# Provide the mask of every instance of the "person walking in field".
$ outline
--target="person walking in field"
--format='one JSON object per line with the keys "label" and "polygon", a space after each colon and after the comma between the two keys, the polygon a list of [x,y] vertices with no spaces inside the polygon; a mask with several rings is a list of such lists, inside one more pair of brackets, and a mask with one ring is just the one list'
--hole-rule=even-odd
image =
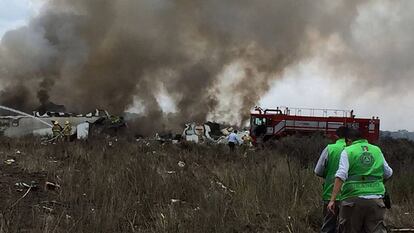
{"label": "person walking in field", "polygon": [[359,130],[351,129],[348,133],[348,138],[352,144],[344,149],[341,155],[338,171],[336,173],[334,186],[330,201],[328,205],[328,210],[334,213],[337,205],[336,198],[340,193],[341,201],[338,229],[340,233],[387,233],[384,223],[384,217],[386,209],[384,202],[385,189],[384,182],[392,176],[393,171],[386,161],[380,148],[371,144],[366,140],[362,138],[362,134]]}
{"label": "person walking in field", "polygon": [[235,150],[235,146],[239,144],[239,141],[237,135],[237,130],[235,130],[229,134],[227,138],[228,140],[228,145],[230,149],[230,151],[234,151]]}
{"label": "person walking in field", "polygon": [[347,127],[342,126],[336,130],[337,139],[335,143],[329,145],[323,150],[321,154],[314,170],[315,174],[320,177],[324,179],[322,199],[323,199],[323,223],[320,232],[323,233],[337,233],[337,226],[339,210],[339,194],[335,200],[337,204],[336,204],[333,212],[327,210],[327,206],[331,198],[331,194],[333,189],[335,177],[336,172],[339,166],[339,162],[342,152],[346,145],[346,141],[345,138],[348,131]]}

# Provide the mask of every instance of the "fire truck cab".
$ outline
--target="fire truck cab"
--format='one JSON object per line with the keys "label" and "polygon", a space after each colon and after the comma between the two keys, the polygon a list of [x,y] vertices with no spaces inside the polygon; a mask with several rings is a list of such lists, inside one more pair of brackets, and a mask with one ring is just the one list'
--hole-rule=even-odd
{"label": "fire truck cab", "polygon": [[314,109],[304,108],[298,108],[278,107],[275,109],[263,109],[259,107],[256,107],[254,112],[251,113],[250,126],[250,134],[255,144],[273,139],[277,139],[288,135],[297,134],[310,134],[320,132],[331,138],[335,138],[335,131],[341,126],[346,126],[359,129],[362,133],[364,137],[372,143],[376,143],[379,139],[380,128],[380,121],[378,117],[366,118],[356,118],[354,114],[353,110]]}

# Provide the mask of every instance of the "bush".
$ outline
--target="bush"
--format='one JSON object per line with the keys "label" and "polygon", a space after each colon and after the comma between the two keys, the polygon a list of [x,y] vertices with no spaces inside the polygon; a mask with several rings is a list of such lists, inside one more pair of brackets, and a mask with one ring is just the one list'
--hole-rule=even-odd
{"label": "bush", "polygon": [[[276,142],[271,148],[258,150],[240,150],[231,154],[225,146],[187,144],[183,145],[160,144],[156,142],[119,140],[113,141],[111,146],[104,140],[43,146],[35,139],[10,140],[4,138],[0,143],[0,156],[3,160],[12,157],[16,158],[17,164],[2,166],[0,227],[4,232],[20,232],[29,230],[33,232],[301,232],[318,232],[322,215],[321,197],[322,181],[313,175],[313,167],[321,150],[326,146],[326,139],[316,136],[308,138],[289,137]],[[414,222],[411,196],[414,190],[414,182],[410,178],[413,161],[409,156],[414,149],[413,143],[405,141],[382,141],[381,145],[390,164],[395,167],[395,177],[387,185],[393,198],[394,208],[387,215],[388,222],[395,226],[408,226]],[[15,190],[14,183],[21,181],[29,182],[38,181],[40,189],[31,191],[19,201],[23,194]],[[55,191],[42,188],[45,181],[57,182],[62,187]]]}

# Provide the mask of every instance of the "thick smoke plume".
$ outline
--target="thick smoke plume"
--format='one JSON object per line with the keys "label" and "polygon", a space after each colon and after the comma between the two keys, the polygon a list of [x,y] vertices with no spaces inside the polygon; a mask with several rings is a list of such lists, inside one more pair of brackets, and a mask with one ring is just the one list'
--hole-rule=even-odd
{"label": "thick smoke plume", "polygon": [[[135,104],[142,107],[144,116],[139,123],[144,126],[152,125],[147,131],[157,130],[190,121],[203,122],[211,115],[219,120],[228,119],[240,124],[250,110],[268,90],[270,80],[280,77],[286,67],[296,64],[311,55],[315,44],[335,34],[347,34],[358,7],[360,1],[299,0],[295,1],[289,0],[138,0],[49,0],[40,15],[30,21],[29,25],[5,34],[0,44],[0,78],[4,87],[0,95],[0,103],[30,111],[49,101],[64,104],[70,111],[83,112],[98,108],[108,109],[112,113],[120,114]],[[166,93],[173,101],[176,112],[167,114],[162,111],[159,102],[160,93]],[[239,67],[241,71],[236,78],[223,75],[228,67]],[[219,108],[224,96],[230,99],[228,112]],[[235,79],[228,89],[221,88],[222,79]]]}

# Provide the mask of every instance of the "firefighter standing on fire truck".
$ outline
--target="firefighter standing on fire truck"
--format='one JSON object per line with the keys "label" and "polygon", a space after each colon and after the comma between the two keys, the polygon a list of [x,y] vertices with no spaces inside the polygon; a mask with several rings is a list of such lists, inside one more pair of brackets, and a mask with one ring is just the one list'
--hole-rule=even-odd
{"label": "firefighter standing on fire truck", "polygon": [[339,196],[336,198],[337,204],[333,212],[333,213],[327,210],[327,206],[331,198],[331,194],[334,186],[335,174],[339,166],[339,162],[341,154],[346,145],[346,141],[345,137],[349,129],[347,127],[341,126],[336,131],[337,141],[333,144],[329,144],[322,152],[315,168],[315,174],[320,177],[324,178],[323,193],[323,216],[324,214],[323,223],[321,229],[321,233],[337,233],[337,217],[339,213],[338,202],[339,204]]}

